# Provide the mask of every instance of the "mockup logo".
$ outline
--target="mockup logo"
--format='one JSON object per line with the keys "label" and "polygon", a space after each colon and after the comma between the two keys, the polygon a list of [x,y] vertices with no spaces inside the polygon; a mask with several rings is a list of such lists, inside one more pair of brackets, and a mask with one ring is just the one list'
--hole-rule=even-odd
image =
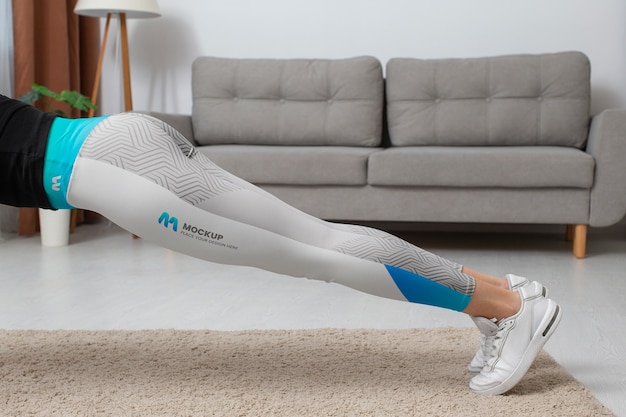
{"label": "mockup logo", "polygon": [[172,231],[177,232],[178,226],[178,219],[175,217],[170,217],[169,213],[165,212],[163,212],[159,218],[158,221],[159,224],[163,224],[165,228],[168,228],[171,223],[172,227]]}
{"label": "mockup logo", "polygon": [[52,189],[55,191],[60,191],[61,184],[60,183],[61,177],[60,175],[52,178]]}

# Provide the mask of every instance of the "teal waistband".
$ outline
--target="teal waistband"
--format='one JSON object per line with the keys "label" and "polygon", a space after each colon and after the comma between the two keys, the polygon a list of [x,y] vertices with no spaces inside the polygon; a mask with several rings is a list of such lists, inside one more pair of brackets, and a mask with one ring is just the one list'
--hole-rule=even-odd
{"label": "teal waistband", "polygon": [[69,209],[74,208],[68,203],[66,198],[73,169],[76,158],[85,140],[96,125],[108,116],[90,118],[72,119],[56,117],[52,124],[49,134],[45,157],[44,170],[44,187],[51,206],[57,209]]}

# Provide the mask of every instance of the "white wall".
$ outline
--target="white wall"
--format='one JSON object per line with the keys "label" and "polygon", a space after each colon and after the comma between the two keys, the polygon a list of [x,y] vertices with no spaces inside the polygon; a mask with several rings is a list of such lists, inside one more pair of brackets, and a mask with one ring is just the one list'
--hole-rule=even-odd
{"label": "white wall", "polygon": [[[163,16],[159,18],[129,21],[134,109],[188,114],[191,110],[191,63],[196,56],[206,55],[232,57],[296,58],[342,58],[360,55],[373,55],[385,63],[391,57],[441,58],[446,57],[473,57],[505,54],[555,52],[566,50],[578,50],[588,54],[592,63],[592,113],[611,107],[626,107],[626,2],[620,0],[298,0],[158,0]],[[107,59],[109,67],[103,80],[103,112],[108,113],[122,111],[119,76],[113,69],[114,47]]]}

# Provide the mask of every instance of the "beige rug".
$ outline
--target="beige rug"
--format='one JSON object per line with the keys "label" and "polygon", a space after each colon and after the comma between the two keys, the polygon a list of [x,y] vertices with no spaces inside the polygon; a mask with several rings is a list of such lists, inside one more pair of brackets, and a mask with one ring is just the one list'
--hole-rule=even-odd
{"label": "beige rug", "polygon": [[210,331],[0,331],[0,416],[346,416],[609,416],[613,415],[544,352],[515,389],[503,396],[485,397],[474,394],[468,388],[470,375],[465,366],[476,349],[477,333],[471,329],[359,330],[319,330],[217,332]]}

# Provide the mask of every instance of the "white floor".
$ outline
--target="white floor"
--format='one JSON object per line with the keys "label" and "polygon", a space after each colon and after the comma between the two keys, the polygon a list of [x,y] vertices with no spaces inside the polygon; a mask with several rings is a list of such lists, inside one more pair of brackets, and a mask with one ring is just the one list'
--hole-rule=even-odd
{"label": "white floor", "polygon": [[[24,238],[5,234],[0,241],[0,329],[135,329],[158,328],[231,330],[335,327],[356,328],[408,328],[412,327],[473,326],[465,315],[434,308],[380,299],[332,284],[289,278],[251,269],[210,264],[168,251],[137,238],[104,221],[98,224],[80,226],[67,247],[43,248],[38,237]],[[590,233],[587,257],[583,260],[576,260],[561,235],[553,232],[529,234],[424,232],[401,235],[429,250],[477,269],[501,275],[511,271],[541,281],[564,309],[564,318],[558,331],[546,346],[548,352],[618,416],[626,416],[626,253],[626,231],[620,226],[601,233]]]}

